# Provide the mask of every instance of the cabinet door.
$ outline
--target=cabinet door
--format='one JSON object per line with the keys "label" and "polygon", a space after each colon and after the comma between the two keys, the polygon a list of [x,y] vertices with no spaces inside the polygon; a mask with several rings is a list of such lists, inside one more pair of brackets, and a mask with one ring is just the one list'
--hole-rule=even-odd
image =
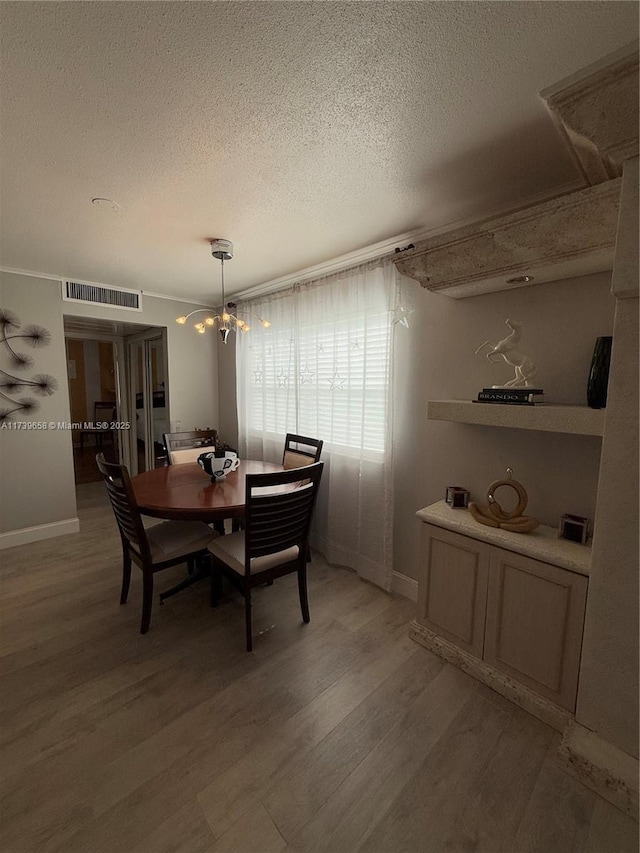
{"label": "cabinet door", "polygon": [[587,588],[587,577],[498,548],[492,548],[491,554],[484,654],[486,662],[562,706],[573,712],[575,707]]}
{"label": "cabinet door", "polygon": [[419,623],[477,657],[482,658],[489,561],[489,546],[465,536],[447,531],[429,524],[421,524],[421,563],[419,576],[418,619]]}

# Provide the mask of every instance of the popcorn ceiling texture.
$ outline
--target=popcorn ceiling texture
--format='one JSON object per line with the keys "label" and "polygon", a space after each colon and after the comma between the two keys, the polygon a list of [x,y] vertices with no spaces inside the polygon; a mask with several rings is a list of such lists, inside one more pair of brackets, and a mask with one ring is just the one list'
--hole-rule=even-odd
{"label": "popcorn ceiling texture", "polygon": [[[237,252],[228,273],[228,292],[237,291],[417,228],[434,228],[460,219],[484,215],[577,180],[578,173],[537,92],[627,43],[638,29],[637,4],[612,2],[416,3],[411,2],[93,3],[0,3],[3,87],[2,108],[2,202],[0,263],[6,266],[208,300],[219,284],[206,241],[210,236],[233,239]],[[89,205],[92,196],[109,196],[123,206],[119,212]]]}

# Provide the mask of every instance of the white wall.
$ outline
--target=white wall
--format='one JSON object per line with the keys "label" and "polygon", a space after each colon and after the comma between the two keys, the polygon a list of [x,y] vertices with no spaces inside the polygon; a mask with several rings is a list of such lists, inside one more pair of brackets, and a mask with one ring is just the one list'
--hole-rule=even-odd
{"label": "white wall", "polygon": [[425,418],[428,399],[473,399],[480,388],[512,379],[512,369],[502,361],[494,366],[483,356],[474,356],[475,349],[486,339],[499,340],[508,330],[503,321],[508,317],[524,324],[521,351],[532,357],[539,367],[537,377],[549,402],[586,405],[586,388],[595,337],[612,333],[614,300],[610,294],[610,274],[600,274],[567,281],[550,283],[459,300],[432,293],[407,280],[403,288],[415,311],[409,318],[410,329],[398,328],[396,344],[394,570],[417,578],[418,552],[418,523],[414,516],[416,510],[443,498],[447,484],[467,487],[475,500],[485,501],[488,484],[504,476],[507,465],[529,492],[527,512],[540,518],[543,523],[557,525],[561,514],[568,511],[594,519],[601,440],[596,437],[563,435],[430,421]]}
{"label": "white wall", "polygon": [[[197,335],[190,326],[178,326],[174,318],[197,307],[189,303],[144,296],[142,313],[99,306],[73,304],[62,300],[59,281],[36,278],[0,272],[0,305],[17,313],[25,324],[38,323],[52,332],[52,343],[45,349],[32,351],[37,357],[37,372],[47,372],[58,378],[59,388],[56,394],[44,400],[40,411],[28,420],[47,421],[70,421],[63,322],[63,314],[167,327],[171,421],[181,420],[183,429],[218,421],[217,353],[215,335]],[[71,431],[43,431],[3,430],[0,434],[1,505],[0,534],[75,517],[76,513],[71,438]]]}

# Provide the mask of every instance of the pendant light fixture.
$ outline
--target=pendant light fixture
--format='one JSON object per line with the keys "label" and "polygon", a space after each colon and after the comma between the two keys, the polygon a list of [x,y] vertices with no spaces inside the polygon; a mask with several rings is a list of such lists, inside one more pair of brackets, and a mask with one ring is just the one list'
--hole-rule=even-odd
{"label": "pendant light fixture", "polygon": [[[251,327],[235,313],[237,303],[231,302],[225,303],[224,274],[224,262],[233,259],[233,243],[225,239],[212,239],[210,243],[212,256],[221,261],[222,314],[208,315],[203,321],[195,323],[194,327],[199,334],[204,334],[208,328],[217,327],[222,339],[222,343],[226,345],[231,330],[247,333]],[[195,314],[202,312],[209,312],[209,309],[196,309],[188,314],[177,318],[176,322],[182,326]],[[256,316],[263,328],[271,327],[271,322]]]}

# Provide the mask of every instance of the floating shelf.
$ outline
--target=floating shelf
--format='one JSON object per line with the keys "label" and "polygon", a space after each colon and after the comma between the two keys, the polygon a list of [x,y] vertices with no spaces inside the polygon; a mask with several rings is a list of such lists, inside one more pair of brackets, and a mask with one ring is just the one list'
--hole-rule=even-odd
{"label": "floating shelf", "polygon": [[427,419],[481,425],[582,435],[602,436],[604,431],[605,410],[592,409],[584,406],[537,404],[533,406],[487,403],[474,403],[464,400],[447,400],[443,401],[429,401],[427,405]]}
{"label": "floating shelf", "polygon": [[416,512],[417,516],[420,520],[544,562],[553,564],[577,573],[588,576],[590,572],[592,551],[590,545],[582,545],[559,539],[557,528],[543,525],[526,534],[516,533],[489,527],[475,521],[467,509],[452,509],[442,500]]}

